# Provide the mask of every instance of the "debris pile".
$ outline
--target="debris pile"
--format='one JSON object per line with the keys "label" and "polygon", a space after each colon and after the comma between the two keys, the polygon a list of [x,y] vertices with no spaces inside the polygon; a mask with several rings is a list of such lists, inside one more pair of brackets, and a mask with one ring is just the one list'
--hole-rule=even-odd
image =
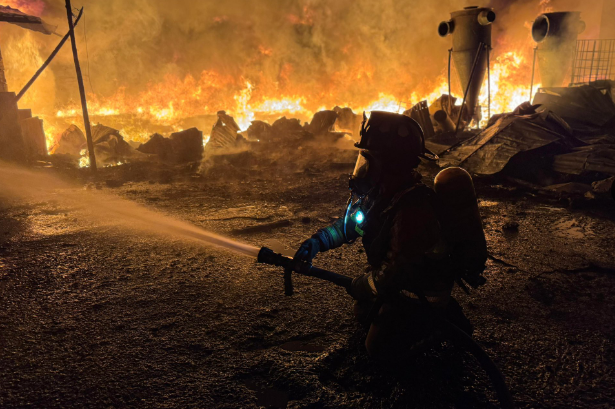
{"label": "debris pile", "polygon": [[194,127],[186,130],[171,134],[168,139],[159,134],[153,134],[147,142],[140,145],[136,150],[145,154],[156,155],[160,161],[171,163],[183,163],[197,161],[202,158],[203,150],[203,133]]}
{"label": "debris pile", "polygon": [[[538,190],[561,195],[581,195],[585,197],[605,194],[610,191],[615,175],[615,103],[614,82],[598,81],[588,85],[566,88],[539,88],[532,105],[526,101],[512,112],[493,115],[483,130],[466,129],[467,124],[462,117],[457,128],[461,108],[454,97],[443,95],[430,105],[425,101],[420,102],[404,113],[417,121],[424,130],[427,148],[440,156],[438,167],[461,166],[476,176],[508,180]],[[300,119],[281,117],[271,124],[255,119],[247,130],[242,131],[233,117],[224,111],[219,111],[209,137],[204,140],[202,132],[193,128],[171,134],[168,138],[155,133],[135,150],[124,139],[117,130],[99,124],[93,128],[94,142],[97,156],[102,164],[114,164],[137,160],[157,160],[172,164],[195,162],[218,155],[238,155],[256,145],[274,145],[277,150],[284,148],[293,149],[310,142],[335,144],[339,140],[358,137],[363,119],[349,108],[336,108],[317,112],[309,123],[301,123]],[[55,152],[81,156],[86,146],[83,134],[74,124],[62,134]]]}
{"label": "debris pile", "polygon": [[564,88],[543,88],[538,90],[532,105],[525,103],[511,113],[493,116],[485,129],[459,141],[449,140],[450,146],[440,152],[439,167],[460,166],[478,176],[502,176],[510,180],[527,182],[539,189],[560,194],[579,195],[592,198],[594,194],[601,194],[610,191],[615,170],[615,96],[613,89],[614,81],[598,81],[584,86]]}

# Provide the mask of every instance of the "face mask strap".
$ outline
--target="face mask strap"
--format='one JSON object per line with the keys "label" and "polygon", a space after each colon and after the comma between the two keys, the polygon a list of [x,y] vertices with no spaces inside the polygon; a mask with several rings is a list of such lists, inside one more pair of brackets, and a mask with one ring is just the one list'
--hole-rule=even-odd
{"label": "face mask strap", "polygon": [[350,196],[348,200],[344,216],[343,223],[343,233],[345,241],[348,242],[347,229],[347,223],[350,212],[351,209],[354,196],[354,192],[351,192]]}

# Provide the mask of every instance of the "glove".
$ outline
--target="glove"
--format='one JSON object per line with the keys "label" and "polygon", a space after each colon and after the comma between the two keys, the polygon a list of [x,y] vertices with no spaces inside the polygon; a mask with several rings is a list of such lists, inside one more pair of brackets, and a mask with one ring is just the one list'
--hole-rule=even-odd
{"label": "glove", "polygon": [[320,251],[321,246],[319,240],[315,238],[311,238],[305,241],[304,241],[297,251],[294,257],[294,260],[299,260],[299,261],[311,263],[313,259]]}
{"label": "glove", "polygon": [[355,300],[360,301],[364,301],[369,300],[374,298],[377,294],[375,290],[370,284],[371,273],[368,273],[353,279],[349,292],[349,293]]}

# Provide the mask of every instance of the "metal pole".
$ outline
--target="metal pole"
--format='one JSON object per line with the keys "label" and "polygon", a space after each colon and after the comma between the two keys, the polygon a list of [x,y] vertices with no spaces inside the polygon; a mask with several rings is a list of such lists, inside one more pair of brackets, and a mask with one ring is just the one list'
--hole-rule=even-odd
{"label": "metal pole", "polygon": [[8,92],[8,87],[5,75],[5,71],[1,50],[0,51],[0,92]]}
{"label": "metal pole", "polygon": [[465,106],[467,96],[472,80],[474,73],[484,46],[485,44],[481,42],[478,47],[477,51],[470,75],[466,89],[464,93],[464,96],[460,112],[459,114],[455,132],[455,137],[459,130],[462,114],[463,116],[463,110]]}
{"label": "metal pole", "polygon": [[491,118],[491,89],[490,84],[491,86],[490,79],[490,54],[491,48],[488,44],[487,47],[487,59],[488,79],[488,122]]}
{"label": "metal pole", "polygon": [[537,54],[538,47],[535,47],[534,50],[533,60],[532,73],[531,85],[529,99],[530,105],[532,102],[533,89],[535,74],[535,69]]}
{"label": "metal pole", "polygon": [[447,51],[449,51],[448,64],[448,98],[449,102],[448,111],[449,116],[452,115],[453,110],[452,105],[451,84],[451,64],[452,52],[452,48]]}
{"label": "metal pole", "polygon": [[79,88],[85,128],[90,162],[90,168],[93,173],[96,173],[97,169],[95,156],[88,111],[84,85],[79,61],[78,54],[74,32],[73,15],[70,0],[66,0],[66,5],[69,28],[69,33],[71,40],[73,56]]}
{"label": "metal pole", "polygon": [[575,78],[577,75],[577,70],[579,70],[580,69],[579,64],[580,51],[579,49],[581,42],[579,39],[576,43],[574,57],[572,65],[571,80],[570,85],[575,84]]}
{"label": "metal pole", "polygon": [[[68,32],[59,43],[58,45],[50,55],[44,63],[34,75],[16,96],[16,100],[19,101],[21,98],[28,90],[31,86],[38,78],[55,57],[60,50],[64,45],[70,36],[70,32]],[[74,22],[74,27],[78,24],[83,12],[83,6],[80,11],[78,16]]]}
{"label": "metal pole", "polygon": [[596,55],[596,41],[594,41],[591,60],[590,71],[589,78],[589,82],[592,82],[592,76],[594,64],[594,60]]}

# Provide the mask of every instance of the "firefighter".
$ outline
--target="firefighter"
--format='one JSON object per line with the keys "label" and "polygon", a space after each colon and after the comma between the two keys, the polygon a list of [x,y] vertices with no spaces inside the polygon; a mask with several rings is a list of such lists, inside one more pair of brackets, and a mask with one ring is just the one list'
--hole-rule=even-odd
{"label": "firefighter", "polygon": [[[407,116],[384,112],[372,112],[368,122],[364,118],[360,142],[355,145],[360,151],[350,182],[351,195],[344,216],[333,224],[320,230],[302,244],[294,258],[309,263],[319,253],[350,243],[361,238],[369,266],[366,273],[354,279],[350,293],[355,300],[355,316],[369,329],[365,344],[369,354],[376,357],[398,356],[400,348],[406,350],[419,335],[420,310],[427,307],[442,314],[470,335],[473,329],[458,303],[450,296],[453,285],[460,275],[479,277],[486,260],[486,246],[471,179],[466,172],[458,168],[443,171],[436,179],[435,191],[421,182],[422,177],[417,170],[421,158],[430,159],[435,157],[425,147],[422,130],[417,122]],[[450,228],[442,225],[443,218]],[[444,196],[446,204],[439,198]]]}

